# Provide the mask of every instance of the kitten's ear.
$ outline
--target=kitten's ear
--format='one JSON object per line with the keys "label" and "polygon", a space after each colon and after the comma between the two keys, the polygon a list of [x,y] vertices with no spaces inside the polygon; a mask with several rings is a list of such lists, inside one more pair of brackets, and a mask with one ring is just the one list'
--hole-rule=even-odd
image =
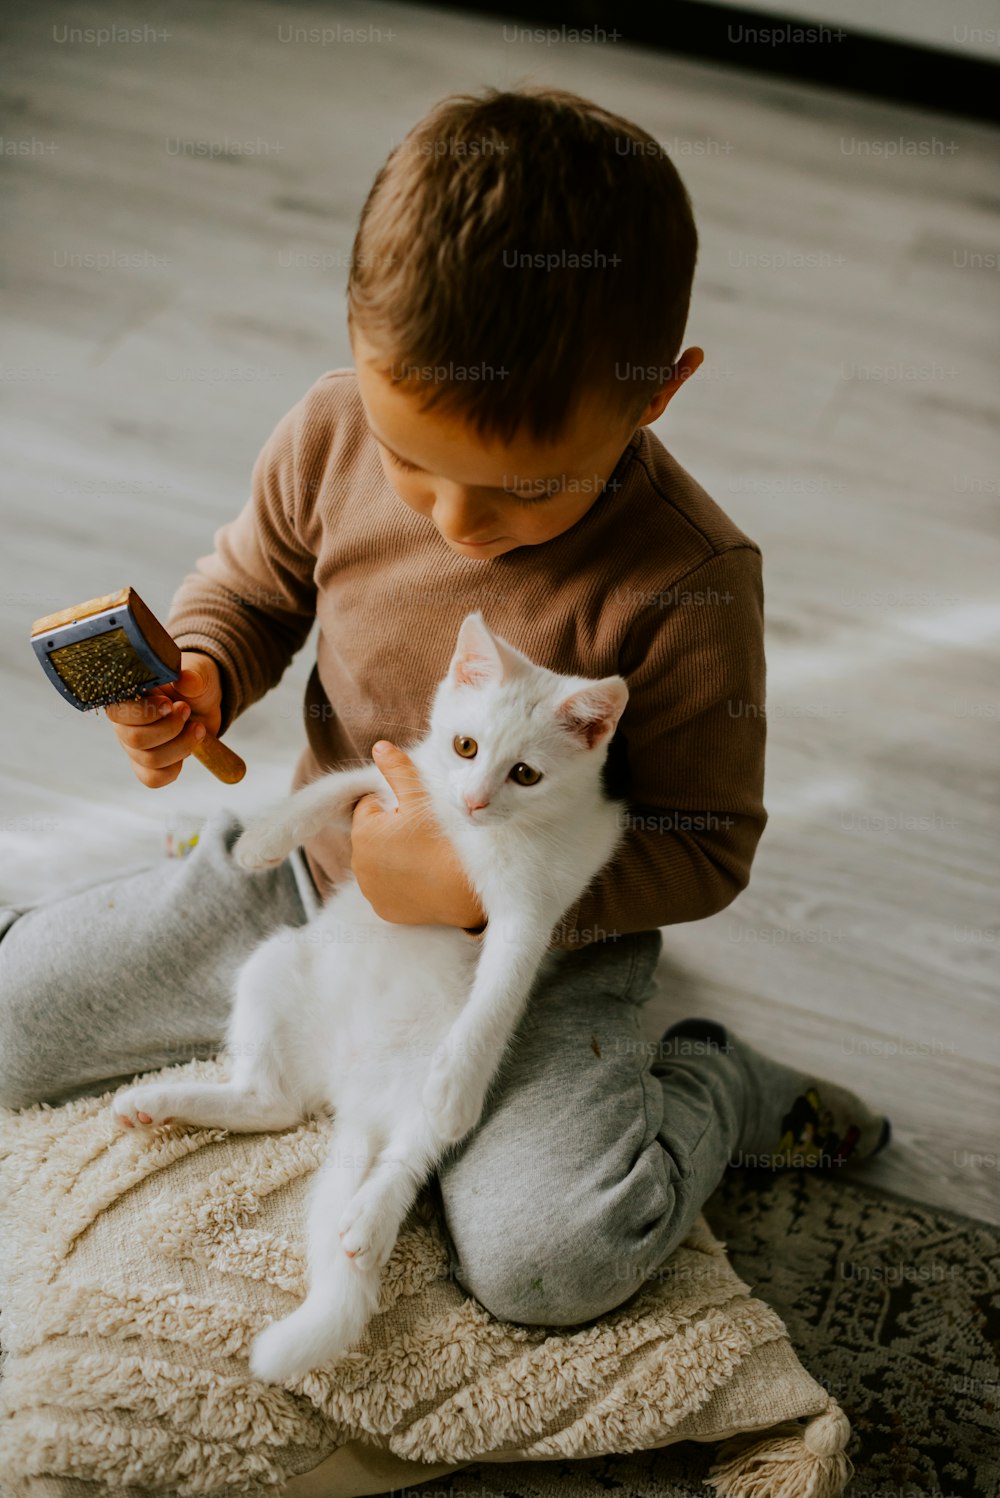
{"label": "kitten's ear", "polygon": [[610,676],[577,689],[559,703],[556,709],[556,718],[588,748],[592,749],[607,741],[615,731],[628,699],[627,683],[619,676]]}
{"label": "kitten's ear", "polygon": [[479,687],[489,682],[502,680],[505,673],[505,661],[499,643],[488,629],[481,613],[477,611],[468,615],[460,627],[456,649],[449,668],[448,678],[453,685]]}

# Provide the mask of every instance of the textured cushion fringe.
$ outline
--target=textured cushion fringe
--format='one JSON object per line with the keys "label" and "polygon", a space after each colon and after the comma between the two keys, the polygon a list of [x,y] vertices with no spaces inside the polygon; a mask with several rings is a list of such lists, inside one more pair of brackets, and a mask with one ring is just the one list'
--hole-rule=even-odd
{"label": "textured cushion fringe", "polygon": [[831,1400],[827,1410],[811,1419],[805,1426],[792,1422],[773,1431],[766,1439],[738,1437],[725,1443],[705,1482],[713,1486],[720,1498],[841,1498],[855,1468],[845,1450],[852,1434],[850,1424],[841,1407]]}

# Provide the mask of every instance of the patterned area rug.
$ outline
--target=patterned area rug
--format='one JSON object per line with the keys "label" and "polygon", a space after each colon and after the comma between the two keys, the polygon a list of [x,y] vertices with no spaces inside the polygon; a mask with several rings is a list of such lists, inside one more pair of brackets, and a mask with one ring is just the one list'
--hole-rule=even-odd
{"label": "patterned area rug", "polygon": [[[783,1318],[801,1363],[840,1402],[853,1426],[849,1453],[856,1471],[845,1498],[1000,1498],[1000,1229],[890,1195],[839,1177],[732,1170],[703,1209],[713,1232],[725,1243],[735,1271]],[[407,1498],[652,1498],[703,1498],[712,1452],[689,1442],[660,1451],[568,1463],[539,1463],[502,1467],[479,1464],[405,1493]]]}

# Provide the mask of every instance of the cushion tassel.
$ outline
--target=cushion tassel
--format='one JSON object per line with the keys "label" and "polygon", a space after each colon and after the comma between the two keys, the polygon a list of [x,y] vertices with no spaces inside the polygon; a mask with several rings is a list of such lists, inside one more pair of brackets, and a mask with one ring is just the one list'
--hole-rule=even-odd
{"label": "cushion tassel", "polygon": [[812,1419],[804,1426],[794,1423],[777,1426],[763,1439],[756,1435],[748,1446],[746,1435],[726,1441],[720,1450],[718,1459],[704,1482],[713,1485],[721,1498],[841,1498],[854,1470],[845,1450],[851,1435],[850,1424],[842,1409],[832,1401],[826,1411]]}

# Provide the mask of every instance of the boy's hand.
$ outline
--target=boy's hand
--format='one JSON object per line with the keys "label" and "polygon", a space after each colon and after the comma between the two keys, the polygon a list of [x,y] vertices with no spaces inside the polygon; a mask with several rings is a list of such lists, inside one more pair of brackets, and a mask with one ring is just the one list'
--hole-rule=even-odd
{"label": "boy's hand", "polygon": [[199,652],[181,652],[181,675],[175,683],[153,690],[141,698],[107,707],[106,714],[115,726],[115,731],[131,762],[133,771],[143,784],[156,788],[172,783],[179,775],[185,758],[192,752],[206,731],[217,735],[222,719],[222,683],[219,668],[213,659]]}
{"label": "boy's hand", "polygon": [[454,850],[433,817],[417,770],[407,755],[396,746],[380,741],[374,752],[376,764],[398,798],[398,810],[387,811],[374,793],[362,797],[355,808],[352,824],[352,869],[365,896],[382,919],[399,924],[435,924],[469,928],[480,927],[487,918]]}

